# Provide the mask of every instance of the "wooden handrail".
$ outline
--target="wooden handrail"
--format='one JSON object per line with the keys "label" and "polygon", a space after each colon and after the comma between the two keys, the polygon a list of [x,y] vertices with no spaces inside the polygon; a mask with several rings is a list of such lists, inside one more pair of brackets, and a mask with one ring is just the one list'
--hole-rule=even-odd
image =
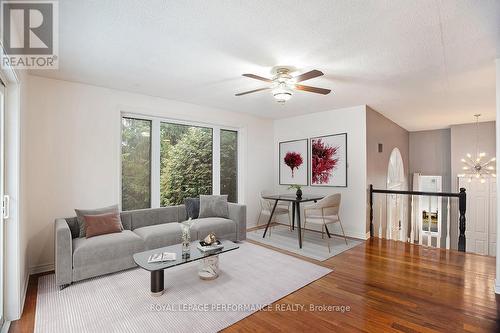
{"label": "wooden handrail", "polygon": [[374,189],[371,183],[369,188],[370,218],[370,237],[374,237],[373,214],[373,193],[386,194],[394,194],[411,195],[426,196],[449,197],[454,197],[458,198],[459,202],[459,231],[458,250],[464,252],[465,252],[466,244],[465,232],[466,230],[466,219],[465,215],[466,211],[466,189],[461,187],[459,193],[449,192],[430,192],[412,191],[396,190]]}
{"label": "wooden handrail", "polygon": [[413,195],[430,196],[451,197],[459,197],[461,193],[441,192],[429,192],[415,191],[393,190],[373,189],[372,192],[375,193],[394,194]]}

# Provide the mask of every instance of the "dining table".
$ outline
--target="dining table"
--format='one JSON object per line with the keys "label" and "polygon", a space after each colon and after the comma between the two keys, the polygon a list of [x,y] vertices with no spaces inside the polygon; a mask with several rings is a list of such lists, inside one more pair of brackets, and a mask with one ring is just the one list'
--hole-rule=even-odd
{"label": "dining table", "polygon": [[[267,224],[265,230],[263,234],[264,239],[272,220],[274,212],[276,208],[279,201],[288,202],[292,204],[292,232],[295,227],[295,217],[297,214],[297,220],[298,238],[299,248],[302,248],[301,216],[300,209],[300,203],[315,202],[319,200],[323,199],[324,196],[316,195],[304,195],[298,198],[296,195],[286,194],[275,194],[271,195],[263,195],[262,198],[268,200],[275,201]],[[325,224],[325,230],[329,238],[331,238],[329,231]]]}

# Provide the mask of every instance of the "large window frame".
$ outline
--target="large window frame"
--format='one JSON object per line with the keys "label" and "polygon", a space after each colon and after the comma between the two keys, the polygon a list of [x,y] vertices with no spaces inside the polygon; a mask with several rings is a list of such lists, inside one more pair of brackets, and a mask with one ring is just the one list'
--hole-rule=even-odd
{"label": "large window frame", "polygon": [[[151,208],[161,208],[160,180],[161,148],[160,132],[161,123],[167,123],[197,127],[202,127],[212,129],[212,194],[219,195],[221,187],[220,170],[221,163],[220,158],[220,136],[221,130],[233,131],[237,133],[237,199],[239,204],[243,201],[242,180],[242,176],[240,172],[242,169],[242,128],[199,122],[195,122],[164,117],[146,115],[122,111],[120,114],[120,125],[123,118],[132,118],[140,120],[151,120],[151,173],[150,188]],[[120,207],[122,202],[122,192],[123,188],[122,181],[122,170],[121,147],[120,145],[120,179],[119,183]],[[122,134],[120,128],[120,144]]]}

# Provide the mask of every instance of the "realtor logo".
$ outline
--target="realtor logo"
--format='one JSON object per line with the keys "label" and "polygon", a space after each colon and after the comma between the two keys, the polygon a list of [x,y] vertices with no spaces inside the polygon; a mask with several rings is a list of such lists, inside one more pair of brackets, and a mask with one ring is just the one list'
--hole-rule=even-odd
{"label": "realtor logo", "polygon": [[17,1],[2,1],[1,9],[3,46],[6,54],[2,54],[1,67],[10,66],[19,69],[58,69],[58,1]]}

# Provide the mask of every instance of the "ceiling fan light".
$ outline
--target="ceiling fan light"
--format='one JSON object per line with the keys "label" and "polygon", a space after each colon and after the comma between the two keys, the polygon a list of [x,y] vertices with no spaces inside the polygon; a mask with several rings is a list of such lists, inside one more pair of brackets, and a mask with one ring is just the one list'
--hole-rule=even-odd
{"label": "ceiling fan light", "polygon": [[272,91],[273,96],[278,103],[284,103],[289,100],[291,99],[293,92],[286,84],[282,83],[275,87]]}

